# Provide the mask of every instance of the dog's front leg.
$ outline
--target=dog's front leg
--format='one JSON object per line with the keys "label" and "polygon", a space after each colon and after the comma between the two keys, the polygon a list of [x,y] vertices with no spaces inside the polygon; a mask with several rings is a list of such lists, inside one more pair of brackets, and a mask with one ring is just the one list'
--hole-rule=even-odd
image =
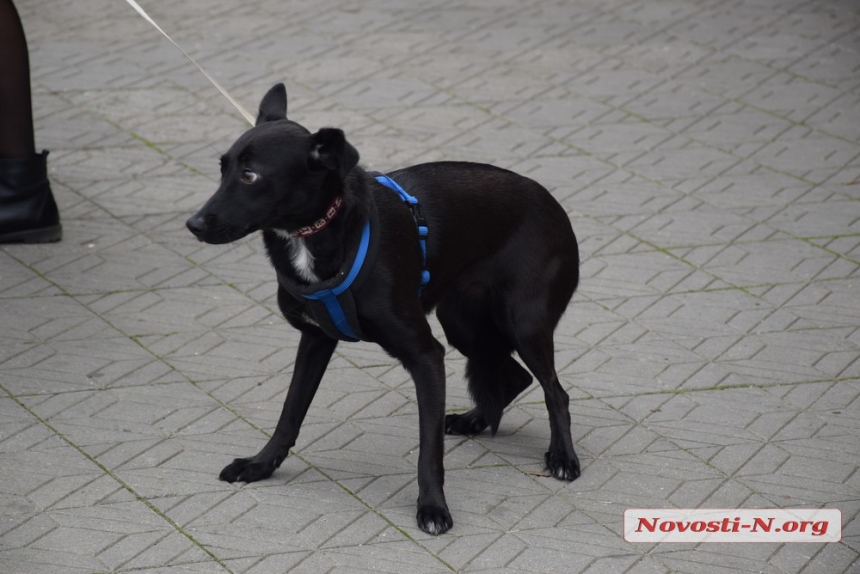
{"label": "dog's front leg", "polygon": [[415,382],[419,414],[419,444],[418,481],[419,491],[417,519],[420,528],[427,533],[435,535],[441,534],[450,529],[453,523],[445,498],[443,489],[444,479],[443,455],[444,451],[445,379],[443,360],[444,350],[423,357],[411,368],[407,366]]}
{"label": "dog's front leg", "polygon": [[412,325],[401,325],[389,324],[385,331],[387,335],[379,341],[388,353],[400,360],[413,379],[416,389],[419,417],[418,501],[417,522],[422,531],[435,535],[441,534],[452,528],[453,522],[444,495],[444,468],[443,464],[444,444],[445,392],[444,348],[432,335],[431,330],[419,308]]}
{"label": "dog's front leg", "polygon": [[300,340],[297,357],[288,393],[274,433],[263,449],[254,457],[236,459],[221,471],[219,478],[230,483],[240,481],[249,483],[267,478],[278,468],[296,442],[299,430],[336,346],[338,342],[321,333],[303,332]]}

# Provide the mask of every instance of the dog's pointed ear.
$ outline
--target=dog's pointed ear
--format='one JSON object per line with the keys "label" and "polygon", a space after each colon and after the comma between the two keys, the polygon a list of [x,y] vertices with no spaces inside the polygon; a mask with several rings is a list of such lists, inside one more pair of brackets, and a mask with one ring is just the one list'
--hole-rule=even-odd
{"label": "dog's pointed ear", "polygon": [[285,87],[283,83],[278,83],[271,88],[262,99],[259,110],[259,114],[256,121],[256,125],[266,122],[286,119],[287,101],[287,96]]}
{"label": "dog's pointed ear", "polygon": [[309,167],[313,170],[326,169],[339,172],[341,177],[345,177],[347,173],[355,167],[360,159],[357,151],[346,139],[343,131],[336,128],[322,128],[316,133],[312,135],[312,145],[309,160]]}

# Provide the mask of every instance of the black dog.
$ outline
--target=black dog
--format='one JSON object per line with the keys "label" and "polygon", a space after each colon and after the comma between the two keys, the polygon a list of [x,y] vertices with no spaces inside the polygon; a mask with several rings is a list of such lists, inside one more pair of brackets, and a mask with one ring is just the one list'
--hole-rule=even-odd
{"label": "black dog", "polygon": [[[412,166],[392,173],[390,177],[421,202],[414,207],[359,166],[359,156],[339,129],[324,128],[313,134],[286,118],[286,90],[280,83],[264,95],[256,125],[241,136],[221,159],[221,184],[213,196],[186,224],[201,241],[214,244],[231,242],[259,230],[279,280],[278,304],[287,320],[302,333],[288,394],[274,435],[256,456],[235,460],[220,473],[221,480],[252,482],[269,477],[287,456],[339,339],[374,341],[403,364],[414,380],[419,411],[418,524],[426,533],[441,534],[453,525],[443,491],[443,433],[476,435],[488,427],[495,434],[505,407],[531,383],[532,377],[512,356],[514,350],[543,387],[552,433],[545,461],[554,477],[570,481],[580,476],[580,466],[570,435],[569,399],[555,373],[553,332],[579,281],[578,247],[568,216],[543,186],[505,169],[474,163],[442,162]],[[445,415],[444,347],[433,336],[425,315],[434,308],[450,344],[467,358],[468,387],[476,406],[468,413]],[[354,261],[364,258],[359,272]]]}

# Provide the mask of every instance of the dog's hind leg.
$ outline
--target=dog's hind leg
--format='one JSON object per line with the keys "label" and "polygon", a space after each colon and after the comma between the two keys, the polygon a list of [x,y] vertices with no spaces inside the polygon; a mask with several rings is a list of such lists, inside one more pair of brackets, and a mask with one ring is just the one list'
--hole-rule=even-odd
{"label": "dog's hind leg", "polygon": [[463,414],[450,414],[446,416],[445,425],[446,433],[472,436],[479,434],[488,427],[495,436],[505,408],[524,390],[531,384],[532,376],[511,356],[514,346],[495,324],[487,300],[464,300],[450,295],[437,306],[437,314],[450,344],[463,354],[467,359],[466,375],[469,392],[475,403],[475,408]]}
{"label": "dog's hind leg", "polygon": [[259,453],[253,457],[236,459],[221,471],[219,478],[227,482],[255,482],[269,477],[281,464],[295,444],[299,430],[338,342],[321,333],[303,332],[300,341],[295,365],[289,389],[276,429],[269,441]]}
{"label": "dog's hind leg", "polygon": [[535,334],[528,334],[517,339],[516,348],[519,355],[539,381],[543,389],[550,422],[551,436],[549,449],[545,456],[546,465],[553,476],[561,480],[573,481],[580,476],[580,463],[574,449],[570,428],[569,397],[559,382],[554,365],[554,349],[551,331],[543,331]]}

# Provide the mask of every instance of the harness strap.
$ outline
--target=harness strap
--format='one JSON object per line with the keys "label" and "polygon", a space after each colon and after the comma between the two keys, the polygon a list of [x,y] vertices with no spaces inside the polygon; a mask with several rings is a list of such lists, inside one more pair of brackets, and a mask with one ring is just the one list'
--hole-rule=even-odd
{"label": "harness strap", "polygon": [[422,288],[428,284],[430,280],[430,274],[426,267],[426,241],[429,231],[420,204],[416,198],[408,193],[398,184],[392,179],[386,175],[379,175],[375,177],[377,181],[395,191],[399,194],[402,200],[408,204],[416,223],[419,237],[419,243],[422,254],[422,264],[423,268],[421,276],[421,286]]}
{"label": "harness strap", "polygon": [[[303,298],[321,304],[325,310],[324,315],[322,309],[312,311],[320,322],[320,328],[331,337],[351,341],[361,340],[362,334],[350,288],[359,276],[371,247],[371,219],[365,223],[353,263],[341,282],[334,286],[328,287],[334,280],[326,280],[327,287],[309,293],[311,286],[301,287],[279,273],[279,283],[294,296]],[[426,267],[426,240],[428,233],[428,228],[418,200],[409,194],[392,179],[384,175],[380,175],[375,178],[382,184],[397,192],[401,198],[409,207],[417,226],[422,257],[423,267],[421,278],[421,288],[427,285],[430,279],[430,274]]]}
{"label": "harness strap", "polygon": [[352,330],[342,307],[337,298],[350,287],[359,273],[366,258],[370,239],[370,223],[368,220],[363,229],[360,244],[353,263],[343,282],[335,287],[318,291],[309,295],[301,295],[307,299],[322,302],[338,330],[351,339],[358,340],[359,338]]}

